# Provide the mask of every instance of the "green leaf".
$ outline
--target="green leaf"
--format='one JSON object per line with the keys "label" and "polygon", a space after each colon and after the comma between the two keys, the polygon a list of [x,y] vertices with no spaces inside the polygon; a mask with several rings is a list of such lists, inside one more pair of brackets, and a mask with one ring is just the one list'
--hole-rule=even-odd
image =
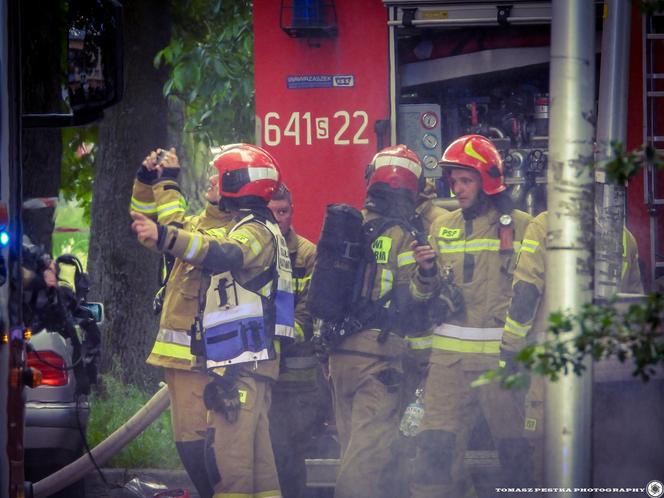
{"label": "green leaf", "polygon": [[168,79],[165,83],[162,92],[165,97],[170,95],[172,90],[173,84],[173,79]]}
{"label": "green leaf", "polygon": [[187,77],[187,68],[181,63],[174,67],[172,75],[172,80],[173,84],[172,85],[175,90],[181,93],[185,90],[185,84]]}

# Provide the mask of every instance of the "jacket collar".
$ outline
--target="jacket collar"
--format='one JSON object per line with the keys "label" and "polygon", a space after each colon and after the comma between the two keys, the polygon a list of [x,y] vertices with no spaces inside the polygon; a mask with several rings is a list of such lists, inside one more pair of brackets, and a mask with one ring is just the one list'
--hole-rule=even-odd
{"label": "jacket collar", "polygon": [[220,210],[217,204],[207,203],[205,210],[205,216],[215,219],[225,221],[229,221],[233,218],[232,214],[226,211]]}
{"label": "jacket collar", "polygon": [[284,237],[286,241],[289,253],[296,253],[298,244],[297,235],[292,226]]}

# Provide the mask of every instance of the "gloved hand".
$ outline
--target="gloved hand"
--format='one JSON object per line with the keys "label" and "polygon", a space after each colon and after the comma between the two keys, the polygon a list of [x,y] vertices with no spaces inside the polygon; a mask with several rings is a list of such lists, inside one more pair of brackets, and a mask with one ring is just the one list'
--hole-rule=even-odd
{"label": "gloved hand", "polygon": [[232,379],[224,377],[214,376],[213,381],[207,384],[203,393],[203,398],[206,408],[223,414],[229,423],[235,423],[239,417],[240,405],[241,407],[239,392],[235,384],[235,379]]}
{"label": "gloved hand", "polygon": [[142,183],[149,185],[153,184],[158,178],[158,174],[156,170],[150,169],[143,164],[139,168],[136,174],[136,178]]}

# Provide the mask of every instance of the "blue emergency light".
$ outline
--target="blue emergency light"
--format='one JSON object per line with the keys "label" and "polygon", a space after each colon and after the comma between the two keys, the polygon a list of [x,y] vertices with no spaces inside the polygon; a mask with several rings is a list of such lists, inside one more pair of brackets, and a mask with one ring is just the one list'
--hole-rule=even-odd
{"label": "blue emergency light", "polygon": [[320,26],[323,21],[323,2],[319,0],[294,0],[293,5],[293,24],[301,26]]}
{"label": "blue emergency light", "polygon": [[0,232],[0,246],[5,247],[9,244],[10,238],[9,233],[3,230],[1,231]]}
{"label": "blue emergency light", "polygon": [[291,37],[296,38],[316,38],[335,37],[338,32],[334,0],[282,0],[281,6],[280,25],[282,29]]}

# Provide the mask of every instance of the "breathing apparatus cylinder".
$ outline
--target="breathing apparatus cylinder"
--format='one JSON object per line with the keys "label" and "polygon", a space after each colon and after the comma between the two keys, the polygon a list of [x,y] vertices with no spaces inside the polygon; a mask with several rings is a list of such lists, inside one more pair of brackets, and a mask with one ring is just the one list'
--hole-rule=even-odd
{"label": "breathing apparatus cylinder", "polygon": [[339,322],[348,316],[355,297],[358,280],[364,258],[364,244],[363,219],[360,211],[351,206],[343,204],[329,204],[327,208],[322,230],[317,246],[317,251],[307,301],[308,308],[315,317],[330,322]]}

